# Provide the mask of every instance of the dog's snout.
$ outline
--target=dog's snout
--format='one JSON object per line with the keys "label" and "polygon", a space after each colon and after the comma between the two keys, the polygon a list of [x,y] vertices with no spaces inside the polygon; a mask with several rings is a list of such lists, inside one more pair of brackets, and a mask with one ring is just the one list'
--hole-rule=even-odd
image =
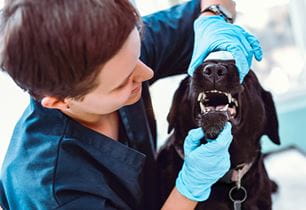
{"label": "dog's snout", "polygon": [[205,78],[212,82],[217,82],[221,80],[225,77],[226,77],[227,73],[227,69],[223,65],[215,64],[212,64],[205,66],[203,70],[203,74]]}

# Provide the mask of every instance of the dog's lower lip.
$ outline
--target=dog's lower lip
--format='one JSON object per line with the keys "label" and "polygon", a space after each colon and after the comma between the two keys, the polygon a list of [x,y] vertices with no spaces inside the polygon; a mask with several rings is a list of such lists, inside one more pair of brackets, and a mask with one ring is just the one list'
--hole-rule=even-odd
{"label": "dog's lower lip", "polygon": [[226,110],[221,110],[211,109],[210,111],[206,112],[203,113],[202,111],[201,115],[203,116],[208,114],[217,113],[222,113],[227,116],[227,118],[230,122],[230,120],[234,120],[236,116],[236,112],[237,111],[233,110],[233,108],[230,108]]}

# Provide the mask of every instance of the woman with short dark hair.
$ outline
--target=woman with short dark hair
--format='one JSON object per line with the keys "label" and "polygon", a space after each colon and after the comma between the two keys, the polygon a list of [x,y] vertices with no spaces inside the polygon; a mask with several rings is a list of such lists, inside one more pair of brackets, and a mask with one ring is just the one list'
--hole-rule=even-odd
{"label": "woman with short dark hair", "polygon": [[[20,87],[31,95],[30,103],[16,126],[3,164],[0,185],[0,204],[3,209],[159,209],[158,182],[155,159],[156,139],[155,122],[148,89],[148,85],[161,78],[186,72],[192,56],[196,61],[199,50],[201,55],[218,48],[211,49],[211,44],[199,45],[198,34],[207,40],[204,34],[196,33],[195,42],[193,36],[193,22],[200,14],[200,9],[217,3],[222,4],[235,14],[234,3],[230,0],[207,0],[189,2],[144,18],[142,24],[135,8],[126,0],[7,0],[2,12],[1,35],[1,67]],[[206,200],[210,192],[210,186],[228,170],[229,164],[228,147],[232,139],[230,125],[217,140],[226,142],[217,146],[219,150],[223,161],[207,165],[201,158],[201,152],[213,147],[199,146],[199,140],[205,135],[199,130],[192,130],[186,138],[185,148],[191,156],[186,156],[186,160],[173,191],[164,205],[164,209],[192,209],[200,201]],[[232,27],[223,16],[211,17],[216,15],[206,9],[203,14],[205,24],[211,21],[228,27]],[[227,48],[226,42],[231,47],[236,35],[226,36],[221,35],[212,41],[215,45],[222,38],[222,46]],[[253,58],[252,49],[246,48],[247,58]],[[203,175],[203,171],[210,171],[213,176],[208,179]],[[193,52],[193,43],[201,47]],[[237,44],[238,49],[248,41]],[[214,24],[204,28],[209,31]]]}

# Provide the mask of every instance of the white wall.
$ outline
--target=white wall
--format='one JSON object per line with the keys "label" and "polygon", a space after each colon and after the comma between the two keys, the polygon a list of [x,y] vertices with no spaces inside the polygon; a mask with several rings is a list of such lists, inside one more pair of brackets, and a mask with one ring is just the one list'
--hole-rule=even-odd
{"label": "white wall", "polygon": [[294,34],[295,39],[297,43],[297,45],[302,54],[304,54],[304,55],[306,59],[306,23],[305,25],[306,17],[306,12],[305,14],[306,6],[306,0],[291,0],[290,3],[290,10],[292,21],[293,28]]}
{"label": "white wall", "polygon": [[29,99],[26,93],[25,93],[18,87],[15,84],[7,75],[0,71],[0,129],[0,169],[2,164],[1,164],[3,159],[14,127],[17,121],[22,113],[24,109],[27,105]]}

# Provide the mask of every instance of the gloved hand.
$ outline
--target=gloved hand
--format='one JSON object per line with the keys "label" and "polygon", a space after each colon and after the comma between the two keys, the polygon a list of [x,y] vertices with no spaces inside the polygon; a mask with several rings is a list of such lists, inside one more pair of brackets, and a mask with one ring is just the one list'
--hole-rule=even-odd
{"label": "gloved hand", "polygon": [[216,139],[210,140],[205,144],[201,144],[200,141],[204,136],[202,128],[190,130],[184,142],[184,151],[185,157],[183,166],[176,180],[176,187],[179,192],[190,200],[199,201],[204,201],[209,197],[212,185],[228,171],[230,167],[230,156],[228,150],[232,140],[231,128],[232,128],[231,124],[227,122],[223,130]]}
{"label": "gloved hand", "polygon": [[259,41],[252,35],[247,32],[239,26],[232,24],[228,23],[220,16],[200,16],[194,23],[194,29],[195,35],[194,48],[192,58],[190,65],[188,69],[188,73],[191,77],[195,70],[204,60],[210,52],[217,51],[228,51],[232,54],[235,59],[236,65],[238,67],[240,80],[241,83],[248,72],[250,68],[252,61],[253,55],[259,62],[262,58],[262,50]]}

